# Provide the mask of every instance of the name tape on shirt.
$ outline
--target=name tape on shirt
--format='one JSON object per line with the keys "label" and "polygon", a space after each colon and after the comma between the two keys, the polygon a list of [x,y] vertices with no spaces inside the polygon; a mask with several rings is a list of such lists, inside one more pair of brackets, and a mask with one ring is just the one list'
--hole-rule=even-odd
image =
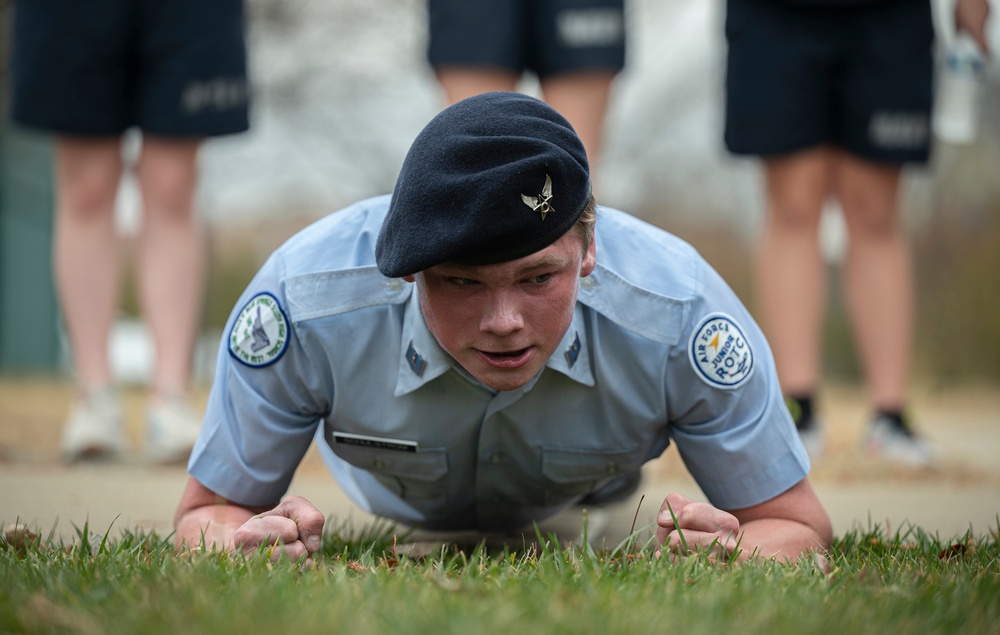
{"label": "name tape on shirt", "polygon": [[274,363],[282,356],[287,347],[289,333],[288,320],[276,297],[266,291],[252,297],[242,310],[233,325],[228,338],[229,353],[238,361],[250,367],[263,367]]}
{"label": "name tape on shirt", "polygon": [[701,379],[710,385],[726,389],[736,388],[751,376],[754,366],[754,357],[750,345],[736,321],[727,314],[715,313],[704,318],[694,332],[689,345],[689,356],[692,366]]}
{"label": "name tape on shirt", "polygon": [[362,435],[351,433],[333,431],[332,435],[336,443],[381,449],[392,450],[407,452],[416,452],[418,448],[418,443],[414,441]]}

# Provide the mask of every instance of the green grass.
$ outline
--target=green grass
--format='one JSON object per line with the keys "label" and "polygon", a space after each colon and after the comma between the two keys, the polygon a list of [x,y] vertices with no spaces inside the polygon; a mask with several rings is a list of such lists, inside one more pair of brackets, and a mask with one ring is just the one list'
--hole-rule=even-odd
{"label": "green grass", "polygon": [[650,550],[632,540],[606,551],[560,544],[551,536],[516,550],[450,546],[429,557],[393,556],[394,527],[379,524],[355,532],[347,525],[332,525],[313,569],[286,562],[271,564],[263,554],[235,557],[198,551],[177,555],[168,537],[124,531],[119,538],[92,537],[85,526],[71,546],[40,537],[20,545],[0,542],[0,633],[288,633],[396,633],[437,635],[450,633],[573,634],[587,633],[716,634],[728,632],[777,634],[828,633],[876,633],[893,635],[929,633],[1000,633],[1000,519],[998,529],[985,536],[966,535],[944,540],[912,527],[889,536],[879,528],[858,529],[835,540],[828,575],[808,561],[792,566],[767,561],[724,567],[697,555],[674,562],[652,558]]}

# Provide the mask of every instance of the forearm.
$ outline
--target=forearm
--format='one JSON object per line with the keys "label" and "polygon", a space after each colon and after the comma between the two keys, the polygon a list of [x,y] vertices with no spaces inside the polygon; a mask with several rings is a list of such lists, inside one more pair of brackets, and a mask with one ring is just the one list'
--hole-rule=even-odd
{"label": "forearm", "polygon": [[763,518],[743,523],[740,528],[741,534],[739,543],[740,561],[755,557],[764,558],[775,558],[780,561],[795,561],[808,552],[824,552],[831,547],[831,536],[826,532],[820,532],[806,524],[793,520],[777,518]]}
{"label": "forearm", "polygon": [[254,511],[229,503],[222,503],[193,508],[175,520],[175,541],[177,548],[198,548],[204,543],[207,548],[212,549],[230,551],[235,548],[234,537],[236,531],[254,515]]}

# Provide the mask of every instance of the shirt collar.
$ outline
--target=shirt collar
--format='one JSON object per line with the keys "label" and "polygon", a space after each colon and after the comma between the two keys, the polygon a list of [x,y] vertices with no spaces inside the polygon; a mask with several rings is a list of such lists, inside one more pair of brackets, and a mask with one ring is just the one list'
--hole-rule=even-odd
{"label": "shirt collar", "polygon": [[448,371],[455,363],[453,359],[438,343],[427,327],[420,308],[418,296],[415,287],[406,306],[401,337],[397,382],[394,395],[398,397],[413,391]]}
{"label": "shirt collar", "polygon": [[[417,293],[412,292],[406,306],[400,342],[397,380],[394,395],[399,397],[415,390],[453,368],[470,379],[474,380],[439,344],[428,328],[422,314]],[[591,367],[590,348],[583,320],[583,306],[577,302],[572,321],[560,344],[545,366],[587,386],[595,384]],[[539,377],[540,372],[521,389],[526,392],[531,389]]]}
{"label": "shirt collar", "polygon": [[591,348],[584,324],[584,306],[578,301],[575,307],[573,319],[559,346],[547,362],[546,367],[553,369],[586,386],[593,386],[595,382],[592,370],[590,352]]}

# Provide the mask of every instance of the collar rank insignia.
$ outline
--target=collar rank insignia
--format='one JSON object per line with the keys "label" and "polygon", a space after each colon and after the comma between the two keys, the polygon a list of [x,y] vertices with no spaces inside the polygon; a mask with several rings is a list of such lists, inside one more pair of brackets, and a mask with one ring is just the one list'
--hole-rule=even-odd
{"label": "collar rank insignia", "polygon": [[426,367],[426,362],[418,352],[415,349],[412,341],[411,341],[406,352],[406,358],[411,369],[418,377],[422,375]]}
{"label": "collar rank insignia", "polygon": [[564,354],[568,365],[570,368],[574,365],[578,358],[581,347],[581,343],[577,332],[575,333],[573,342],[566,350]]}
{"label": "collar rank insignia", "polygon": [[529,196],[521,194],[522,201],[530,208],[539,213],[543,222],[547,214],[555,211],[551,204],[552,194],[552,184],[550,176],[546,174],[544,184],[541,195],[537,196]]}

